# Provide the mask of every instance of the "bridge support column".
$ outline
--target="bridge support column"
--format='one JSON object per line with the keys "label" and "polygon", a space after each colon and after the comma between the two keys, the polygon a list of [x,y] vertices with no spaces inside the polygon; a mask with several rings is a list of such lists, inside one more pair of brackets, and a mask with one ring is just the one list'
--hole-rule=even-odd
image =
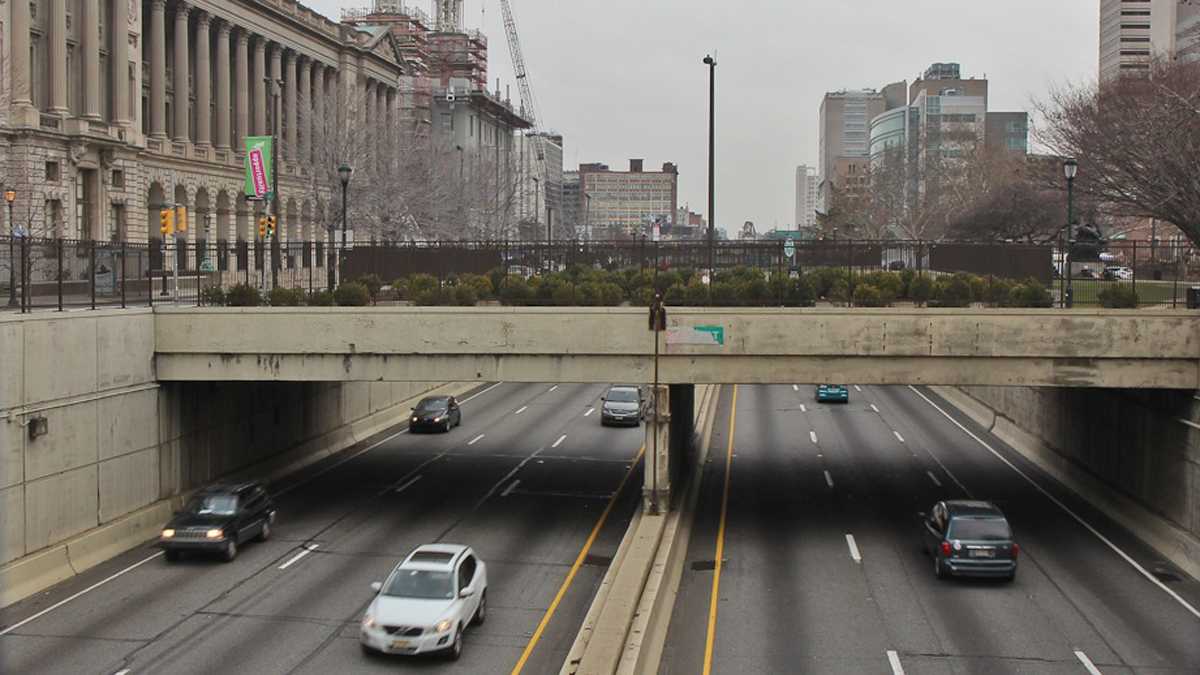
{"label": "bridge support column", "polygon": [[670,441],[669,476],[670,484],[674,486],[682,485],[684,476],[692,469],[695,429],[694,411],[695,403],[695,384],[671,384],[669,394],[671,415],[669,437]]}
{"label": "bridge support column", "polygon": [[660,385],[656,388],[651,386],[645,415],[645,449],[643,499],[643,508],[646,513],[661,513],[666,511],[670,506],[671,462],[671,399],[668,385]]}

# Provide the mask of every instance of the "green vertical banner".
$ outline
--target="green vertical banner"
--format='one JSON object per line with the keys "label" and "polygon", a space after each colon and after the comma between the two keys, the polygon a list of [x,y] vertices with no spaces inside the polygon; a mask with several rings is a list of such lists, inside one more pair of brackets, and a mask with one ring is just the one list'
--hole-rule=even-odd
{"label": "green vertical banner", "polygon": [[270,193],[272,157],[272,136],[247,136],[245,140],[245,193],[247,197],[259,199],[267,199]]}

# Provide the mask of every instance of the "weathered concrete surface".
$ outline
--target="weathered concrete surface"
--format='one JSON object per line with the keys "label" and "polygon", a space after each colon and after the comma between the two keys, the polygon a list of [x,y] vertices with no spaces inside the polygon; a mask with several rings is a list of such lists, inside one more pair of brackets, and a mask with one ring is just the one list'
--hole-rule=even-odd
{"label": "weathered concrete surface", "polygon": [[[668,327],[686,332],[698,325],[722,328],[724,344],[683,344],[661,337],[658,379],[666,383],[777,383],[831,381],[869,383],[1194,389],[1200,387],[1200,313],[1180,311],[934,310],[716,309],[669,309]],[[155,313],[156,368],[161,380],[414,381],[431,380],[561,382],[652,381],[655,343],[643,308],[278,308],[270,309],[160,308]]]}
{"label": "weathered concrete surface", "polygon": [[938,393],[1118,523],[1133,532],[1190,575],[1200,579],[1200,401],[1195,392],[1129,390],[967,387],[937,389]]}

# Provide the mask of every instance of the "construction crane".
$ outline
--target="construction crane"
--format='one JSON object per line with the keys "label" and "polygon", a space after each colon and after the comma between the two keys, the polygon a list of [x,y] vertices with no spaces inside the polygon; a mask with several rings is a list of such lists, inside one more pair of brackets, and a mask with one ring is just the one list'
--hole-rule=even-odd
{"label": "construction crane", "polygon": [[[540,125],[536,105],[524,60],[519,36],[509,0],[500,0],[507,39],[515,77],[518,83],[521,101],[525,116],[530,123],[534,134],[534,146],[536,157],[536,173],[541,176],[540,187],[545,190],[547,204],[550,204],[550,175],[546,160],[545,136],[540,133]],[[551,223],[547,223],[547,240],[553,238],[549,231]],[[540,222],[540,214],[535,214],[535,222]]]}

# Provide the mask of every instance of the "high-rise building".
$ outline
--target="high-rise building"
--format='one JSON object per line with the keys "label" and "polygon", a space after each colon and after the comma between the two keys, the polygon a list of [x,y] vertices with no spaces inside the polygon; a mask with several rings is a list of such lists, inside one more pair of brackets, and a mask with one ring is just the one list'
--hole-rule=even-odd
{"label": "high-rise building", "polygon": [[663,163],[661,171],[644,171],[642,159],[631,159],[629,170],[624,172],[612,171],[604,164],[580,164],[580,212],[584,214],[585,227],[593,239],[610,239],[635,236],[648,230],[649,225],[657,219],[672,225],[678,208],[677,199],[678,172],[674,163]]}
{"label": "high-rise building", "polygon": [[1171,58],[1182,55],[1190,57],[1200,56],[1199,37],[1190,35],[1189,27],[1200,25],[1200,9],[1193,0],[1100,0],[1100,17],[1099,75],[1101,80],[1108,80],[1122,75],[1144,73],[1149,70],[1151,60],[1158,57]]}
{"label": "high-rise building", "polygon": [[796,170],[795,201],[795,223],[797,227],[810,226],[815,225],[816,220],[818,185],[818,176],[815,168],[804,165],[799,165]]}
{"label": "high-rise building", "polygon": [[828,208],[834,189],[856,189],[864,186],[869,158],[869,121],[885,110],[885,96],[873,89],[831,92],[824,96],[820,109],[818,198],[822,208]]}
{"label": "high-rise building", "polygon": [[1000,150],[1015,154],[1024,155],[1028,154],[1029,116],[1027,112],[993,112],[989,111],[986,115],[985,146],[990,150]]}
{"label": "high-rise building", "polygon": [[[518,167],[517,218],[519,223],[538,225],[522,235],[540,239],[545,236],[545,225],[550,221],[557,236],[573,237],[575,232],[564,219],[562,201],[563,179],[563,139],[561,135],[549,133],[528,133],[516,137],[515,155]],[[544,159],[544,174],[542,164],[538,161],[539,155]]]}

